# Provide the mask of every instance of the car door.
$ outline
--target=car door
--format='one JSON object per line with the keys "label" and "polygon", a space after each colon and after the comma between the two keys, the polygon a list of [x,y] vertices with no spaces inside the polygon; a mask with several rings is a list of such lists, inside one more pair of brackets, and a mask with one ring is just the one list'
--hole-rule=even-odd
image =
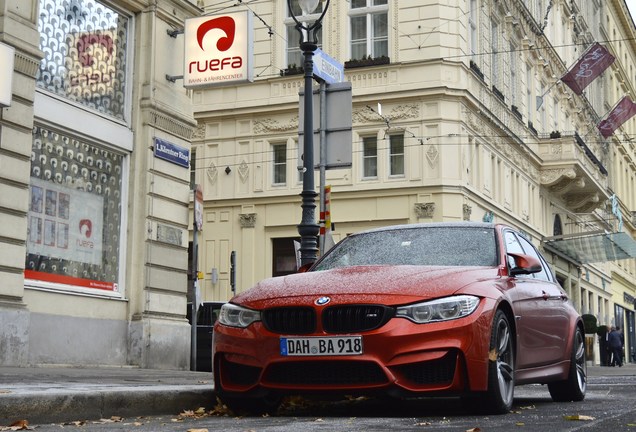
{"label": "car door", "polygon": [[[540,272],[528,275],[518,275],[512,279],[513,288],[509,291],[513,304],[517,334],[517,368],[524,368],[535,367],[555,362],[563,357],[565,339],[569,328],[565,304],[567,298],[552,275],[545,261],[528,241],[513,231],[504,231],[506,253],[521,253],[535,257],[541,262],[542,268]],[[514,261],[510,256],[509,267],[514,267]]]}

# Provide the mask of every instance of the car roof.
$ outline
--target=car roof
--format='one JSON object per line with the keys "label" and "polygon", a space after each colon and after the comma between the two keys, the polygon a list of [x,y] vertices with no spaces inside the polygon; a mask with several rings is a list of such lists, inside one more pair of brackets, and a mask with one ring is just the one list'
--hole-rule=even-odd
{"label": "car roof", "polygon": [[393,225],[370,229],[358,232],[357,234],[361,234],[375,232],[389,231],[401,229],[411,229],[434,228],[484,228],[493,229],[498,224],[479,222],[471,222],[466,221],[462,222],[445,222],[423,223]]}

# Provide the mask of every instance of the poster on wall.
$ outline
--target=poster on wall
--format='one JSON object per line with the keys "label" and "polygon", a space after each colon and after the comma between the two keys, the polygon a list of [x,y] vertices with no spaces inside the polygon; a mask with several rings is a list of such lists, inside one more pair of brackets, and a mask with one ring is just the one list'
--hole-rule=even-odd
{"label": "poster on wall", "polygon": [[[98,266],[102,266],[103,242],[103,212],[104,206],[103,197],[95,194],[34,178],[31,178],[31,200],[28,213],[28,248],[30,253],[45,257],[49,260],[63,260]],[[26,270],[25,276],[32,279],[116,291],[117,284],[46,272]]]}

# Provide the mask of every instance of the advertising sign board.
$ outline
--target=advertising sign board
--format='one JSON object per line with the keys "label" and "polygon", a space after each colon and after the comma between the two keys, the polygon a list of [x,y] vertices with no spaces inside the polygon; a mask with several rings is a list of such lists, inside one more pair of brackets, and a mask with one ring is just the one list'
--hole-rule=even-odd
{"label": "advertising sign board", "polygon": [[184,32],[185,45],[184,88],[196,88],[253,81],[253,14],[250,10],[219,15],[197,17],[186,20]]}

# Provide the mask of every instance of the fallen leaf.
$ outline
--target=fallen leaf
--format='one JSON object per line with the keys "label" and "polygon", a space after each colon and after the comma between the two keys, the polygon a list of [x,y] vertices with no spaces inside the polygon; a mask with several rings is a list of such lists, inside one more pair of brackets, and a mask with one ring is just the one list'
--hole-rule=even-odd
{"label": "fallen leaf", "polygon": [[537,408],[533,405],[529,405],[531,406],[523,406],[519,408],[522,410],[533,410]]}
{"label": "fallen leaf", "polygon": [[479,432],[482,430],[478,427],[474,428],[472,428],[465,431],[467,432]]}
{"label": "fallen leaf", "polygon": [[10,390],[6,390],[0,389],[0,394],[8,394],[12,392]]}
{"label": "fallen leaf", "polygon": [[66,425],[73,426],[83,426],[88,422],[84,421],[73,421],[69,422],[63,423],[63,426],[68,426]]}
{"label": "fallen leaf", "polygon": [[314,420],[316,421],[314,422],[324,422],[324,419],[320,418],[318,418]]}
{"label": "fallen leaf", "polygon": [[29,421],[27,420],[19,420],[10,424],[9,427],[3,427],[0,431],[7,431],[26,430],[32,430],[34,429],[29,427]]}
{"label": "fallen leaf", "polygon": [[133,422],[133,425],[136,426],[141,426],[145,423],[139,422]]}
{"label": "fallen leaf", "polygon": [[563,417],[567,420],[576,421],[590,421],[595,420],[595,417],[583,415],[577,415],[579,414],[575,415],[568,415]]}
{"label": "fallen leaf", "polygon": [[208,429],[204,429],[200,428],[202,429],[188,429],[187,432],[209,432]]}
{"label": "fallen leaf", "polygon": [[97,421],[94,421],[91,423],[96,424],[106,424],[122,422],[123,420],[123,418],[118,416],[113,416],[109,419],[103,418]]}
{"label": "fallen leaf", "polygon": [[517,422],[516,425],[517,426],[525,426],[525,423],[521,422]]}
{"label": "fallen leaf", "polygon": [[488,356],[490,361],[494,361],[493,362],[497,360],[497,353],[496,348],[493,348],[493,349],[489,351],[489,356]]}
{"label": "fallen leaf", "polygon": [[209,415],[220,416],[228,416],[232,415],[232,413],[227,406],[223,404],[219,398],[217,398],[217,404],[209,413]]}

